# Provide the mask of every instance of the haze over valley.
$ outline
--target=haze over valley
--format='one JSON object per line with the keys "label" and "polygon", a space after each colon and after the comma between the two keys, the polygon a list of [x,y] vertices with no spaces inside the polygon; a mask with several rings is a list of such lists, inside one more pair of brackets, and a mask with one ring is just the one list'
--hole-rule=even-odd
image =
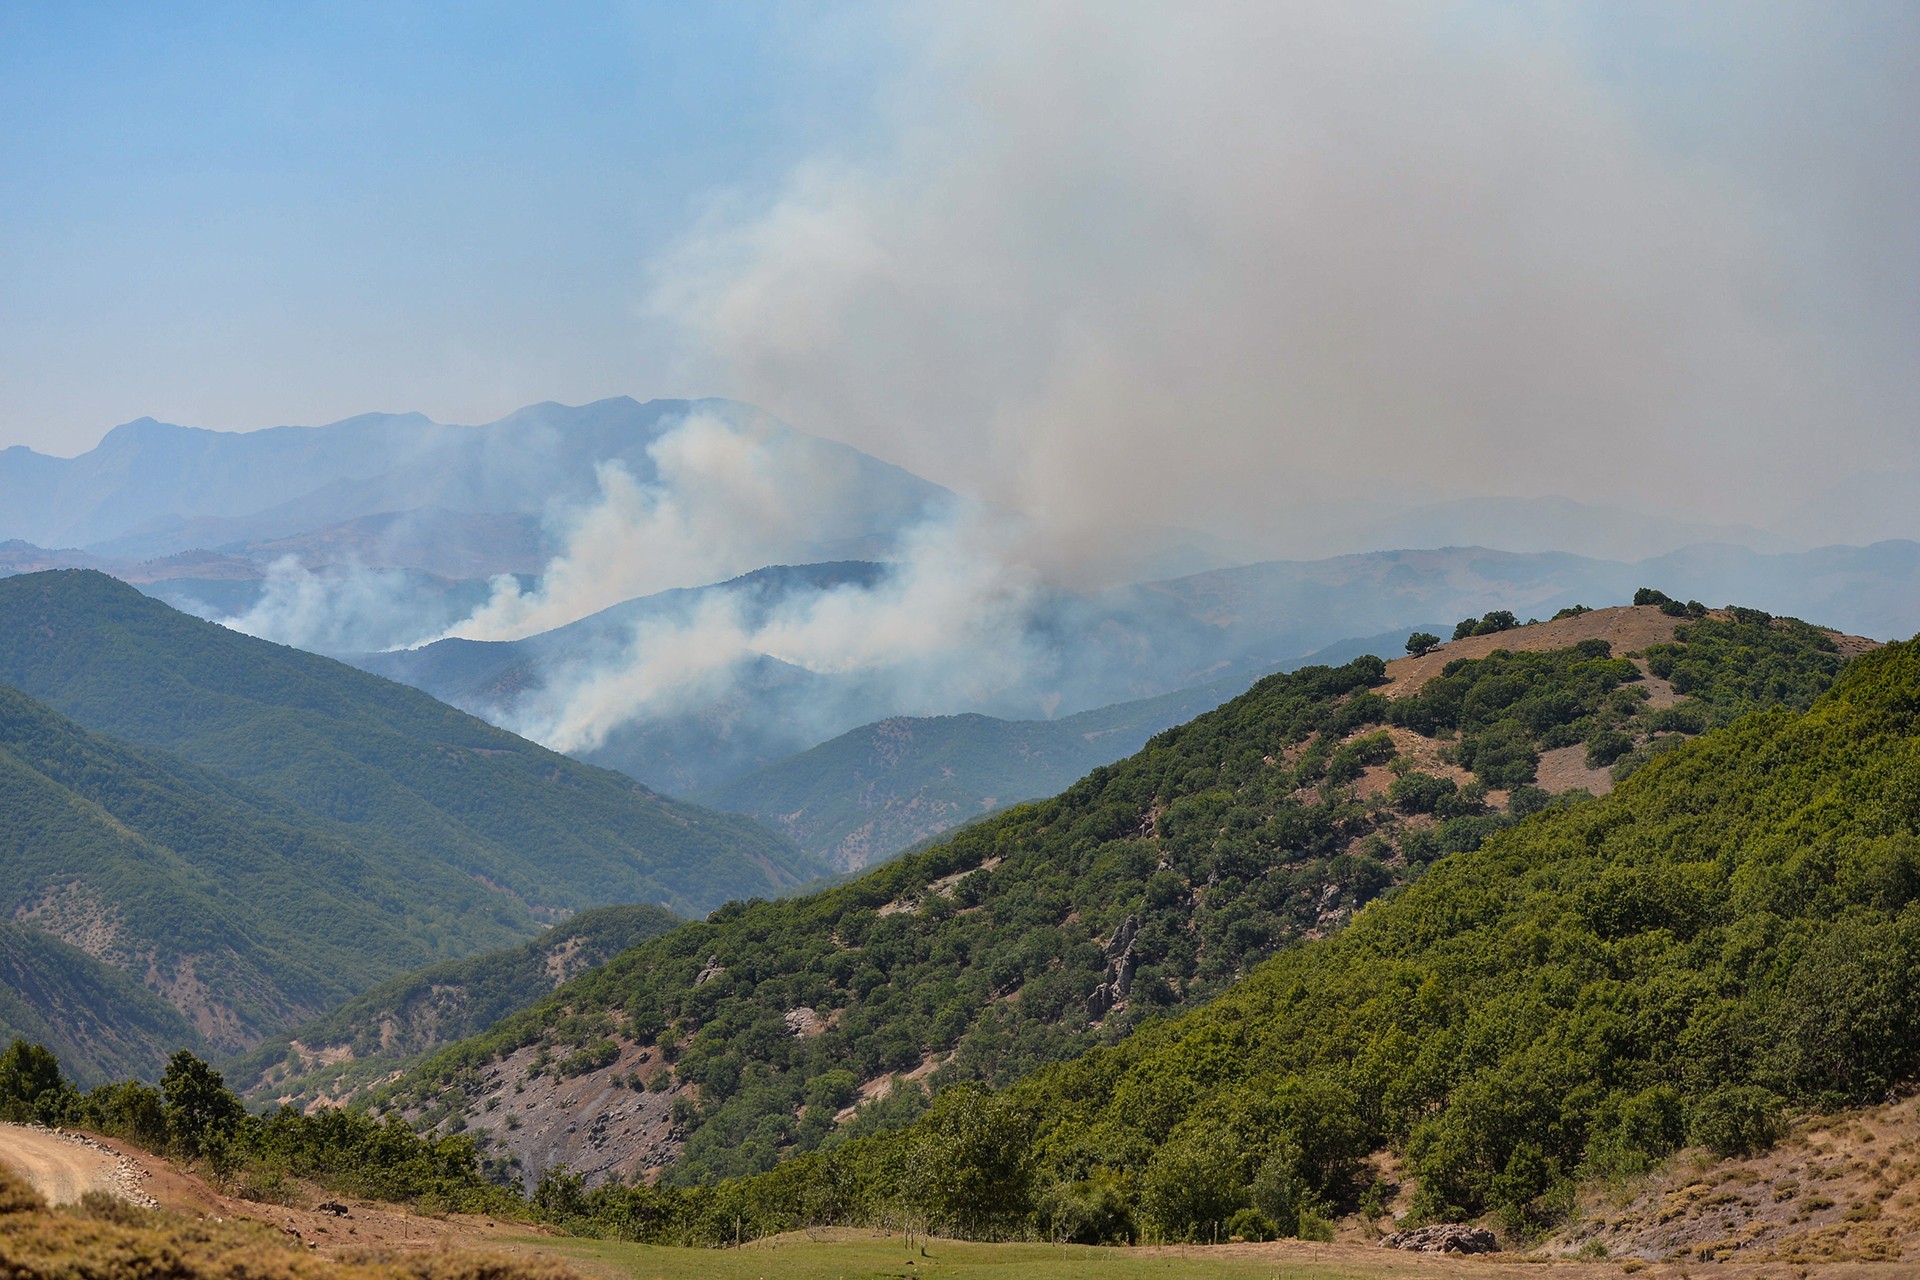
{"label": "haze over valley", "polygon": [[540,1280],[591,1275],[1477,1276],[1896,1277],[1920,1265],[1920,157],[1920,17],[1903,4],[1098,4],[634,3],[583,6],[19,7],[0,19],[0,928],[0,1274]]}

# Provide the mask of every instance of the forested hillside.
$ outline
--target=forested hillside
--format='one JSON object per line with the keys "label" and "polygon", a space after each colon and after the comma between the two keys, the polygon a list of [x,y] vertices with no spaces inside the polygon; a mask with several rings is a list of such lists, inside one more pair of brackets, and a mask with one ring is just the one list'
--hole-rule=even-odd
{"label": "forested hillside", "polygon": [[528,1005],[563,982],[642,941],[675,928],[684,921],[659,906],[641,905],[599,908],[581,913],[521,946],[444,962],[389,980],[230,1064],[226,1073],[236,1089],[299,1103],[348,1092],[448,1043],[480,1033],[506,1015]]}
{"label": "forested hillside", "polygon": [[169,1053],[181,1048],[203,1052],[204,1041],[187,1017],[125,973],[37,929],[15,923],[0,923],[0,1041],[23,1039],[49,1047],[80,1084],[91,1087],[115,1078],[156,1076]]}
{"label": "forested hillside", "polygon": [[[31,698],[0,684],[0,916],[63,940],[169,1002],[184,1019],[160,1018],[144,1002],[125,999],[62,948],[35,944],[31,934],[13,938],[6,986],[59,1033],[49,1044],[70,1046],[69,1068],[84,1079],[150,1067],[195,1038],[178,1039],[185,1020],[208,1046],[236,1052],[397,972],[477,946],[501,946],[528,932],[527,914],[459,868],[448,866],[400,841],[366,842],[358,832],[171,755],[87,732]],[[62,996],[75,981],[97,988],[93,996]]]}
{"label": "forested hillside", "polygon": [[[622,775],[578,763],[437,702],[425,694],[314,655],[255,639],[179,613],[98,572],[54,571],[0,580],[0,682],[14,685],[94,731],[169,750],[348,829],[381,866],[400,845],[488,888],[501,922],[528,932],[529,921],[601,904],[653,901],[686,911],[704,910],[730,897],[784,890],[815,877],[821,866],[754,821],[664,799]],[[457,947],[482,948],[506,939],[484,933]]]}
{"label": "forested hillside", "polygon": [[[1568,804],[1532,779],[1602,791],[1686,737],[1750,707],[1810,704],[1841,670],[1845,656],[1829,632],[1747,610],[1697,615],[1670,605],[1586,613],[1460,644],[1480,657],[1452,663],[1417,689],[1372,658],[1276,676],[1046,802],[1021,807],[828,893],[784,902],[745,902],[628,952],[482,1037],[444,1052],[380,1096],[381,1104],[472,1128],[529,1169],[560,1161],[603,1177],[657,1168],[682,1185],[771,1167],[779,1158],[906,1121],[925,1103],[919,1083],[1007,1082],[1211,999],[1287,943],[1332,932],[1365,904],[1420,875],[1442,855],[1471,851],[1519,816]],[[1652,638],[1639,660],[1612,653],[1608,633]]]}
{"label": "forested hillside", "polygon": [[979,715],[896,717],[863,726],[813,748],[691,797],[704,804],[757,817],[840,870],[857,870],[942,831],[1011,804],[1053,794],[1100,765],[1136,751],[1150,735],[1213,708],[1251,684],[1251,676],[1232,679],[1053,720],[1009,720]]}
{"label": "forested hillside", "polygon": [[1563,1216],[1579,1176],[1642,1171],[1687,1142],[1726,1154],[1768,1145],[1791,1110],[1881,1099],[1920,1075],[1920,643],[1864,655],[1812,710],[1767,709],[1659,756],[1605,798],[1553,807],[1454,856],[1329,939],[1284,951],[1209,1005],[1035,1074],[1001,1094],[951,1090],[910,1130],[791,1161],[776,1173],[709,1192],[608,1188],[580,1209],[633,1234],[699,1234],[717,1213],[767,1231],[803,1221],[856,1220],[886,1206],[945,1230],[985,1235],[1028,1229],[1082,1239],[1292,1231],[1318,1213],[1379,1203],[1390,1191],[1371,1155],[1384,1148],[1400,1156],[1420,1215],[1454,1219],[1489,1211],[1522,1236]]}

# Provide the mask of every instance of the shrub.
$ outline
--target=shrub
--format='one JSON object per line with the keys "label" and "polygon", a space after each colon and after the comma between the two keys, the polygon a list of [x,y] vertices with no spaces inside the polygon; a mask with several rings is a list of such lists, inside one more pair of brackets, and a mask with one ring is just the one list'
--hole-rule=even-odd
{"label": "shrub", "polygon": [[1275,1239],[1279,1233],[1274,1223],[1258,1210],[1250,1207],[1237,1211],[1229,1221],[1226,1231],[1229,1237],[1245,1241],[1258,1242]]}
{"label": "shrub", "polygon": [[1611,729],[1601,729],[1588,736],[1585,760],[1588,768],[1598,769],[1610,766],[1634,747],[1633,739],[1620,731]]}
{"label": "shrub", "polygon": [[57,1060],[50,1050],[17,1038],[0,1056],[0,1119],[53,1125],[59,1123],[74,1098],[73,1091],[63,1077]]}
{"label": "shrub", "polygon": [[1168,1240],[1205,1240],[1217,1235],[1234,1214],[1246,1205],[1246,1190],[1238,1141],[1220,1125],[1203,1122],[1182,1126],[1148,1161],[1142,1181],[1141,1209],[1154,1234]]}
{"label": "shrub", "polygon": [[1725,1085],[1711,1091],[1695,1102],[1690,1115],[1689,1131],[1692,1141],[1723,1157],[1748,1155],[1768,1149],[1783,1135],[1785,1128],[1781,1099],[1769,1090],[1754,1085]]}
{"label": "shrub", "polygon": [[1446,798],[1456,794],[1459,788],[1453,780],[1415,770],[1402,775],[1390,785],[1388,795],[1394,805],[1409,814],[1430,813]]}
{"label": "shrub", "polygon": [[1092,1245],[1132,1243],[1136,1235],[1133,1198],[1124,1178],[1110,1170],[1096,1168],[1086,1180],[1052,1187],[1042,1198],[1042,1217],[1050,1238],[1060,1242]]}

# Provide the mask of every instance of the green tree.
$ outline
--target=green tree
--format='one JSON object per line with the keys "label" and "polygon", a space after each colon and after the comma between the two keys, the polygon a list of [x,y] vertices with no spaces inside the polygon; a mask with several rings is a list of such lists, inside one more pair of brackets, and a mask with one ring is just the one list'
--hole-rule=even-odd
{"label": "green tree", "polygon": [[1437,634],[1421,631],[1417,631],[1410,634],[1406,642],[1406,651],[1413,656],[1421,656],[1431,652],[1440,645],[1441,641]]}
{"label": "green tree", "polygon": [[162,1108],[173,1139],[188,1156],[216,1155],[225,1150],[247,1115],[239,1100],[226,1088],[222,1075],[190,1052],[182,1049],[172,1056],[161,1078]]}
{"label": "green tree", "polygon": [[944,1090],[923,1119],[918,1137],[906,1159],[906,1198],[936,1228],[977,1237],[1007,1233],[1025,1213],[1029,1202],[1029,1124],[1005,1095],[992,1095],[967,1084]]}
{"label": "green tree", "polygon": [[1204,1122],[1184,1126],[1156,1150],[1147,1164],[1142,1181],[1141,1208],[1151,1229],[1163,1239],[1201,1241],[1225,1235],[1228,1221],[1247,1204],[1248,1189],[1239,1137],[1220,1125]]}
{"label": "green tree", "polygon": [[0,1119],[47,1124],[57,1124],[75,1095],[63,1077],[57,1060],[45,1047],[17,1039],[0,1056]]}

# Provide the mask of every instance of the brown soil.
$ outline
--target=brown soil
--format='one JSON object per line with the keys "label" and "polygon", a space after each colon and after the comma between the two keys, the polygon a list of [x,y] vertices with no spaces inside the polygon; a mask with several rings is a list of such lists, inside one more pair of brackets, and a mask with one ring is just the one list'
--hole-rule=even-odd
{"label": "brown soil", "polygon": [[[219,1190],[196,1173],[165,1158],[113,1139],[94,1137],[99,1144],[132,1161],[142,1188],[163,1210],[216,1221],[243,1219],[264,1223],[326,1255],[351,1255],[370,1249],[386,1252],[442,1251],[452,1248],[512,1253],[525,1251],[513,1244],[511,1238],[547,1234],[544,1228],[477,1215],[429,1215],[415,1213],[404,1207],[295,1188],[290,1206],[249,1200]],[[329,1201],[346,1206],[345,1216],[318,1210],[317,1205]]]}
{"label": "brown soil", "polygon": [[1389,682],[1379,691],[1389,698],[1401,698],[1416,692],[1430,679],[1440,674],[1446,664],[1458,659],[1484,657],[1497,650],[1540,651],[1565,648],[1590,638],[1606,639],[1619,657],[1654,644],[1673,641],[1675,628],[1686,620],[1665,615],[1655,606],[1625,606],[1595,610],[1568,618],[1525,626],[1494,634],[1455,640],[1426,655],[1393,660],[1386,665]]}
{"label": "brown soil", "polygon": [[[1387,663],[1388,683],[1378,691],[1392,699],[1411,695],[1456,659],[1485,657],[1497,650],[1524,652],[1565,648],[1590,638],[1607,639],[1617,657],[1673,640],[1675,629],[1687,620],[1666,615],[1654,606],[1623,606],[1594,610],[1572,617],[1518,627],[1504,632],[1452,641],[1425,655],[1398,659]],[[1851,658],[1881,646],[1879,641],[1828,630],[1843,656]],[[1669,705],[1679,697],[1666,682],[1649,678],[1646,685],[1656,707]],[[1708,617],[1726,618],[1725,610],[1711,610]]]}
{"label": "brown soil", "polygon": [[1589,769],[1585,762],[1586,748],[1583,743],[1541,752],[1535,784],[1555,794],[1574,789],[1584,789],[1596,796],[1607,794],[1614,785],[1609,769]]}
{"label": "brown soil", "polygon": [[49,1204],[60,1205],[76,1203],[90,1190],[118,1194],[115,1176],[120,1164],[114,1155],[95,1146],[81,1145],[53,1132],[10,1123],[0,1123],[0,1161],[18,1171]]}
{"label": "brown soil", "polygon": [[1907,1274],[1920,1274],[1920,1104],[1907,1100],[1811,1121],[1770,1152],[1750,1158],[1716,1162],[1702,1152],[1681,1153],[1662,1173],[1608,1194],[1596,1194],[1586,1208],[1586,1220],[1554,1242],[1567,1251],[1598,1240],[1612,1257],[1692,1261],[1745,1261],[1820,1266],[1823,1276],[1830,1264],[1842,1262],[1901,1262]]}

